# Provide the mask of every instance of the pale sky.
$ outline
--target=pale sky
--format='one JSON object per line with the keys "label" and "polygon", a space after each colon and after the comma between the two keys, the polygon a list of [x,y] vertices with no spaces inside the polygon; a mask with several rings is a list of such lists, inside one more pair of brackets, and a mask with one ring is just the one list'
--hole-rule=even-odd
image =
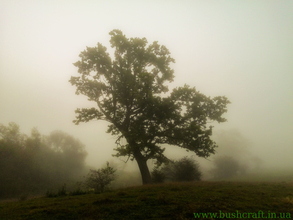
{"label": "pale sky", "polygon": [[[78,60],[78,54],[88,46],[93,47],[99,42],[110,49],[109,32],[114,29],[120,29],[128,37],[146,37],[149,43],[157,41],[167,47],[176,61],[172,66],[175,71],[175,78],[170,88],[187,84],[194,86],[201,92],[209,96],[225,95],[233,103],[228,106],[227,123],[215,124],[215,132],[236,130],[250,142],[250,151],[262,159],[267,166],[293,166],[293,0],[244,0],[240,1],[230,0],[176,0],[137,1],[59,0],[0,0],[0,123],[7,125],[12,121],[18,123],[22,132],[29,134],[31,128],[37,127],[41,134],[47,134],[56,129],[62,130],[78,138],[84,143],[89,154],[88,163],[94,165],[104,164],[114,152],[115,140],[111,135],[105,133],[107,127],[105,122],[95,121],[76,126],[72,122],[75,117],[74,110],[79,107],[85,107],[89,105],[85,96],[75,96],[75,89],[68,81],[72,75],[77,75],[77,68],[71,64]],[[168,156],[177,158],[173,151],[167,149]]]}

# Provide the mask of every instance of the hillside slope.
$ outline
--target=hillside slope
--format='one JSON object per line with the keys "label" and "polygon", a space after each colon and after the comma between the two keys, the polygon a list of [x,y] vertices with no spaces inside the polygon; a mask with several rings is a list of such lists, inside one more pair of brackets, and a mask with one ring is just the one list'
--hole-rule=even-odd
{"label": "hillside slope", "polygon": [[[194,182],[192,183],[174,183],[133,187],[115,190],[99,194],[88,194],[76,196],[67,196],[52,198],[37,198],[25,201],[0,203],[0,219],[109,219],[205,219],[214,219],[211,216],[214,212],[218,217],[223,219],[228,218],[233,219],[233,215],[236,215],[247,218],[250,212],[250,218],[257,217],[260,219],[275,219],[274,214],[276,214],[276,218],[280,217],[289,218],[293,217],[293,183],[261,183],[227,182]],[[206,217],[199,213],[207,213]]]}

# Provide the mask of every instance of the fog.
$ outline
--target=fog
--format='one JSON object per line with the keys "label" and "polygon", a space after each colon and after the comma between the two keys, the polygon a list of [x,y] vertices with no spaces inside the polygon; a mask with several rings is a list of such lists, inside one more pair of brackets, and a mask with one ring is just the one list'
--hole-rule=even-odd
{"label": "fog", "polygon": [[[201,167],[208,169],[217,155],[228,155],[244,162],[249,161],[250,166],[271,169],[288,169],[293,167],[293,113],[293,41],[293,2],[289,0],[231,1],[218,0],[204,1],[89,1],[73,1],[1,0],[0,6],[0,123],[6,125],[10,122],[15,122],[20,126],[21,132],[29,134],[32,127],[37,127],[40,133],[48,135],[52,130],[61,130],[72,135],[85,144],[88,155],[86,161],[88,165],[98,167],[111,160],[118,162],[121,160],[111,157],[115,143],[115,138],[106,132],[107,123],[102,121],[93,121],[76,126],[72,122],[75,118],[74,109],[94,105],[87,101],[87,97],[75,95],[75,89],[68,81],[70,77],[77,74],[77,68],[71,64],[79,60],[78,56],[87,46],[92,47],[101,42],[111,53],[109,31],[120,28],[127,37],[146,37],[149,43],[156,41],[168,48],[176,62],[172,66],[175,72],[175,80],[169,87],[182,86],[186,83],[208,96],[225,96],[232,102],[228,107],[228,111],[224,116],[229,121],[219,124],[214,124],[214,139],[218,144],[216,155],[207,160],[199,159]],[[166,146],[166,155],[173,160],[191,154],[174,146]],[[138,171],[136,162],[129,162],[126,169]]]}

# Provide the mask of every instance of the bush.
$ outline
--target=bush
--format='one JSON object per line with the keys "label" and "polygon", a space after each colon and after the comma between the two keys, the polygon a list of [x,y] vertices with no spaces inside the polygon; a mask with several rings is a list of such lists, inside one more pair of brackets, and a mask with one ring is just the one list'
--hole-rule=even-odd
{"label": "bush", "polygon": [[197,162],[191,158],[190,158],[185,157],[180,160],[175,162],[173,166],[175,171],[173,175],[173,181],[197,181],[201,180],[201,173],[199,170],[199,166]]}
{"label": "bush", "polygon": [[201,180],[201,173],[199,170],[199,166],[197,162],[193,159],[191,158],[185,157],[177,161],[171,161],[167,164],[163,165],[164,166],[159,169],[160,168],[155,168],[152,173],[153,182],[156,183],[164,182],[166,180],[174,182],[187,181],[197,181]]}
{"label": "bush", "polygon": [[154,168],[154,169],[151,174],[153,183],[163,183],[165,181],[166,177],[163,171],[158,169],[159,168]]}
{"label": "bush", "polygon": [[85,182],[86,187],[90,189],[94,189],[95,192],[103,192],[110,184],[116,177],[115,173],[116,171],[114,168],[110,167],[108,161],[107,163],[107,167],[105,168],[100,169],[96,170],[90,170],[90,171],[87,176]]}

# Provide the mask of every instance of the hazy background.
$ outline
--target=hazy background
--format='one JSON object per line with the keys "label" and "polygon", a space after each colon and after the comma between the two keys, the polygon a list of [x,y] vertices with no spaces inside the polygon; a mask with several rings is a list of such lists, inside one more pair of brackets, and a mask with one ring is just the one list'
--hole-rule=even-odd
{"label": "hazy background", "polygon": [[[32,127],[37,127],[41,134],[47,134],[56,129],[62,130],[81,140],[85,144],[88,154],[87,161],[89,165],[99,166],[112,158],[115,138],[105,133],[108,123],[101,121],[94,121],[76,126],[72,122],[75,117],[74,110],[78,107],[85,107],[89,105],[86,96],[75,96],[75,89],[68,81],[72,75],[77,75],[77,68],[71,64],[78,60],[78,54],[88,46],[93,48],[99,41],[110,50],[108,33],[114,29],[120,29],[128,37],[146,37],[149,42],[158,41],[169,49],[176,62],[173,66],[175,73],[175,79],[170,88],[187,84],[194,86],[201,92],[209,96],[226,95],[232,103],[228,106],[227,123],[215,124],[214,138],[220,142],[218,152],[222,154],[234,154],[243,159],[246,154],[261,160],[264,167],[293,168],[293,39],[293,0],[227,1],[216,0],[148,1],[125,1],[53,0],[49,1],[29,0],[0,0],[0,123],[6,125],[12,121],[19,124],[22,132],[29,133]],[[173,159],[186,155],[186,151],[171,147],[166,150],[166,154]],[[202,164],[212,163],[206,160]]]}

